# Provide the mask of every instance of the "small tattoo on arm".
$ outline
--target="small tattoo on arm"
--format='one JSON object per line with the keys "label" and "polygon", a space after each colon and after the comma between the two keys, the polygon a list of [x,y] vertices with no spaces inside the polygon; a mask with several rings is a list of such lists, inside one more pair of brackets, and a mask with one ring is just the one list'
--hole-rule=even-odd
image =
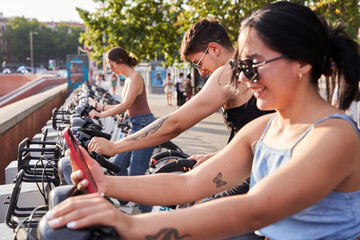
{"label": "small tattoo on arm", "polygon": [[222,174],[220,171],[215,178],[214,177],[213,181],[216,185],[216,188],[219,188],[227,184],[227,182],[222,180]]}
{"label": "small tattoo on arm", "polygon": [[179,236],[178,231],[177,229],[173,228],[163,228],[155,235],[149,235],[144,238],[147,240],[171,240],[173,239],[178,240],[186,238],[191,238],[191,235],[189,234],[184,234],[183,236]]}
{"label": "small tattoo on arm", "polygon": [[145,137],[151,133],[155,133],[163,124],[170,116],[166,116],[162,118],[157,120],[151,124],[146,127],[146,129],[144,129],[144,132],[137,133],[133,133],[135,134],[129,136],[129,140],[128,138],[127,141],[135,141],[139,138],[141,137]]}

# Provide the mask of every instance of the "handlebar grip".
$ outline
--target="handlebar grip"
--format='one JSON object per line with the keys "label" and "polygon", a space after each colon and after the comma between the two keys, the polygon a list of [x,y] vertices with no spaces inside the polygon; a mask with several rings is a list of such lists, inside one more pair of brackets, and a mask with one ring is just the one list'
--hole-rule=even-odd
{"label": "handlebar grip", "polygon": [[177,164],[183,167],[186,167],[192,169],[196,163],[196,161],[195,160],[183,159],[179,159],[175,162],[177,162]]}
{"label": "handlebar grip", "polygon": [[122,170],[119,167],[108,161],[101,155],[93,151],[92,153],[91,151],[91,156],[103,167],[115,173],[118,173]]}
{"label": "handlebar grip", "polygon": [[101,160],[103,161],[101,165],[105,168],[115,173],[120,173],[121,169],[117,166],[110,162],[104,159]]}
{"label": "handlebar grip", "polygon": [[111,139],[111,135],[103,132],[99,130],[95,129],[93,129],[93,135],[96,136],[105,138],[109,140]]}

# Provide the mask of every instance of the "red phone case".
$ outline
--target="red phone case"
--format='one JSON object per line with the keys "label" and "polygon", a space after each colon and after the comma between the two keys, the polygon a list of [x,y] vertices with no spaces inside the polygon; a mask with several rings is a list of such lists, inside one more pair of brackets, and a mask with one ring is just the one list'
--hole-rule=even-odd
{"label": "red phone case", "polygon": [[71,130],[69,126],[62,131],[65,140],[68,147],[72,153],[73,159],[74,159],[77,166],[82,172],[83,174],[83,178],[87,180],[89,184],[88,183],[87,189],[89,193],[93,193],[97,192],[97,187],[94,179],[88,167],[86,162],[83,157],[81,152],[80,151],[79,147]]}

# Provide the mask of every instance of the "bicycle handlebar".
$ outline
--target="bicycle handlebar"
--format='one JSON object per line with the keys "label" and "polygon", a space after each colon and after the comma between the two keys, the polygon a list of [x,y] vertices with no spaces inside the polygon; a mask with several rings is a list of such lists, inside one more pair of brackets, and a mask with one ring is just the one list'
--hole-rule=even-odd
{"label": "bicycle handlebar", "polygon": [[122,170],[119,167],[108,161],[101,155],[93,151],[92,150],[91,155],[90,153],[91,157],[95,159],[101,166],[115,173],[118,173]]}
{"label": "bicycle handlebar", "polygon": [[109,140],[111,139],[111,135],[103,132],[97,129],[91,128],[80,128],[79,131],[83,132],[93,137],[102,137],[107,139],[108,140]]}
{"label": "bicycle handlebar", "polygon": [[196,163],[198,161],[186,159],[179,159],[175,162],[177,162],[177,164],[183,167],[186,167],[192,169]]}

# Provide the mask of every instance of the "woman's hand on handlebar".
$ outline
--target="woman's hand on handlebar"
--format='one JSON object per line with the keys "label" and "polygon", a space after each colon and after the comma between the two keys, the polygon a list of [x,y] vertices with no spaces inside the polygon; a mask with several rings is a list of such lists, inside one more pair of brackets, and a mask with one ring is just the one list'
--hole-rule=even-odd
{"label": "woman's hand on handlebar", "polygon": [[[81,152],[87,164],[96,183],[98,190],[98,192],[103,193],[105,193],[106,189],[105,184],[105,180],[104,173],[102,168],[96,160],[92,159],[86,150],[81,146],[79,146]],[[89,184],[87,180],[83,178],[83,174],[81,170],[79,170],[77,166],[73,164],[74,160],[72,158],[72,154],[70,151],[69,154],[73,171],[71,175],[72,182],[77,186],[77,189],[82,190]]]}
{"label": "woman's hand on handlebar", "polygon": [[195,160],[197,162],[194,166],[193,168],[197,167],[198,166],[202,163],[206,161],[208,159],[216,154],[217,153],[213,153],[209,154],[195,154],[187,158],[190,160]]}
{"label": "woman's hand on handlebar", "polygon": [[96,117],[101,118],[101,113],[95,110],[91,110],[88,115],[90,118],[95,118]]}
{"label": "woman's hand on handlebar", "polygon": [[92,194],[88,194],[76,196],[68,198],[54,207],[46,216],[49,225],[53,228],[67,227],[71,229],[78,229],[95,225],[110,226],[114,227],[120,236],[126,237],[128,238],[129,231],[131,224],[132,217],[123,213],[107,200],[99,193],[94,193]]}
{"label": "woman's hand on handlebar", "polygon": [[118,154],[114,151],[115,147],[115,144],[104,138],[100,137],[93,137],[90,142],[88,146],[88,147],[89,152],[95,151],[97,153],[107,156],[113,156],[116,154]]}

